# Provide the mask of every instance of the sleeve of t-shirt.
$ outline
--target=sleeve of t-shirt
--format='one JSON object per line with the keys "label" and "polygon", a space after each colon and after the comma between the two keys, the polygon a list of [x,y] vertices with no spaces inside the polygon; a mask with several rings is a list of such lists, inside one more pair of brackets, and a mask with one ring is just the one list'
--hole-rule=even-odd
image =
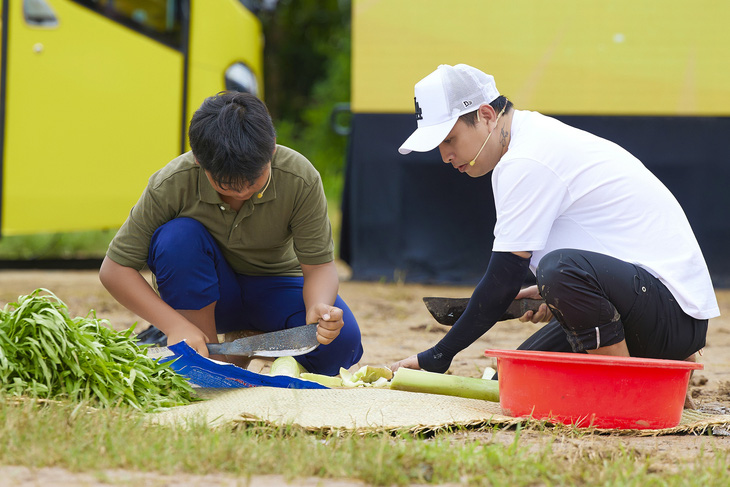
{"label": "sleeve of t-shirt", "polygon": [[318,176],[312,185],[307,186],[292,213],[290,223],[293,236],[293,242],[294,250],[300,263],[307,265],[318,265],[334,261],[334,246],[331,226],[327,211],[327,202],[322,183]]}
{"label": "sleeve of t-shirt", "polygon": [[492,250],[496,252],[537,251],[544,248],[554,222],[569,203],[570,197],[567,186],[551,169],[540,162],[528,159],[514,159],[506,162],[505,166],[495,168],[492,180],[497,219],[494,231],[495,238]]}
{"label": "sleeve of t-shirt", "polygon": [[160,198],[161,193],[154,188],[151,181],[131,211],[128,217],[111,242],[107,251],[107,256],[118,264],[140,270],[146,265],[152,236],[158,227],[175,217],[174,205],[170,201]]}

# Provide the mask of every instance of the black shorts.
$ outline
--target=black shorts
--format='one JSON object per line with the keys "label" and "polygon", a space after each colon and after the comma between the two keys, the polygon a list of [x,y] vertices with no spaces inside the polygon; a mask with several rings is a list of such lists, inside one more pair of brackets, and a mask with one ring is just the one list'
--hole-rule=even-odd
{"label": "black shorts", "polygon": [[638,357],[684,360],[705,346],[708,321],[696,319],[686,314],[663,283],[644,269],[629,263],[599,253],[570,249],[560,249],[547,254],[540,262],[536,273],[538,288],[553,312],[554,319],[525,341],[518,349],[548,351],[581,352],[615,344],[625,339],[630,355]]}

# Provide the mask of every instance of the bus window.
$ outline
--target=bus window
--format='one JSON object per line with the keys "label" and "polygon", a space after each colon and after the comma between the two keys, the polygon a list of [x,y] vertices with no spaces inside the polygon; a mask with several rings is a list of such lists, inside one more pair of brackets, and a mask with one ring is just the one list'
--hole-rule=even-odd
{"label": "bus window", "polygon": [[182,9],[180,0],[72,0],[75,2],[93,10],[113,20],[177,49],[181,49],[181,37]]}
{"label": "bus window", "polygon": [[58,26],[58,20],[53,10],[45,0],[23,0],[23,12],[24,18],[27,24],[32,26],[49,28]]}

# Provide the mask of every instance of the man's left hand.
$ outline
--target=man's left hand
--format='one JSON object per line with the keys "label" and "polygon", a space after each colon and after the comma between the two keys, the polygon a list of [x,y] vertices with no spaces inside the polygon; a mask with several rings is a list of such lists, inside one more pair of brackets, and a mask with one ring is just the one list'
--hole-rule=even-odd
{"label": "man's left hand", "polygon": [[308,315],[307,323],[317,322],[317,339],[321,344],[326,345],[332,342],[339,334],[341,329],[344,325],[343,316],[343,311],[339,308],[323,303],[314,306]]}

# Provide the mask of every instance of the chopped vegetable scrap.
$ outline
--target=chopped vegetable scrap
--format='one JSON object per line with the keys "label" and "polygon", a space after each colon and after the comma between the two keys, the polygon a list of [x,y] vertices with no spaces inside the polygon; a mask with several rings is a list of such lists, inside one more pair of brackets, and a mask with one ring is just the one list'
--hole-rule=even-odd
{"label": "chopped vegetable scrap", "polygon": [[[291,357],[282,357],[273,362],[271,375],[282,374],[315,382],[330,388],[336,388],[375,387],[406,391],[446,395],[469,398],[481,399],[495,402],[499,402],[499,388],[497,380],[491,380],[440,374],[419,370],[400,368],[394,373],[387,367],[364,366],[353,373],[341,367],[339,376],[330,376],[305,372],[290,363],[299,364]],[[493,373],[486,374],[491,377]]]}
{"label": "chopped vegetable scrap", "polygon": [[344,368],[340,368],[340,376],[345,387],[375,387],[388,388],[390,385],[389,381],[393,376],[392,371],[387,367],[382,367],[364,366],[352,374]]}
{"label": "chopped vegetable scrap", "polygon": [[293,356],[285,356],[283,357],[279,357],[272,363],[269,375],[274,376],[280,375],[295,378],[299,378],[302,373],[306,372],[306,370]]}
{"label": "chopped vegetable scrap", "polygon": [[301,379],[310,381],[318,383],[326,387],[333,388],[339,387],[343,387],[343,383],[342,379],[338,376],[329,376],[320,374],[310,373],[303,373],[299,375]]}

